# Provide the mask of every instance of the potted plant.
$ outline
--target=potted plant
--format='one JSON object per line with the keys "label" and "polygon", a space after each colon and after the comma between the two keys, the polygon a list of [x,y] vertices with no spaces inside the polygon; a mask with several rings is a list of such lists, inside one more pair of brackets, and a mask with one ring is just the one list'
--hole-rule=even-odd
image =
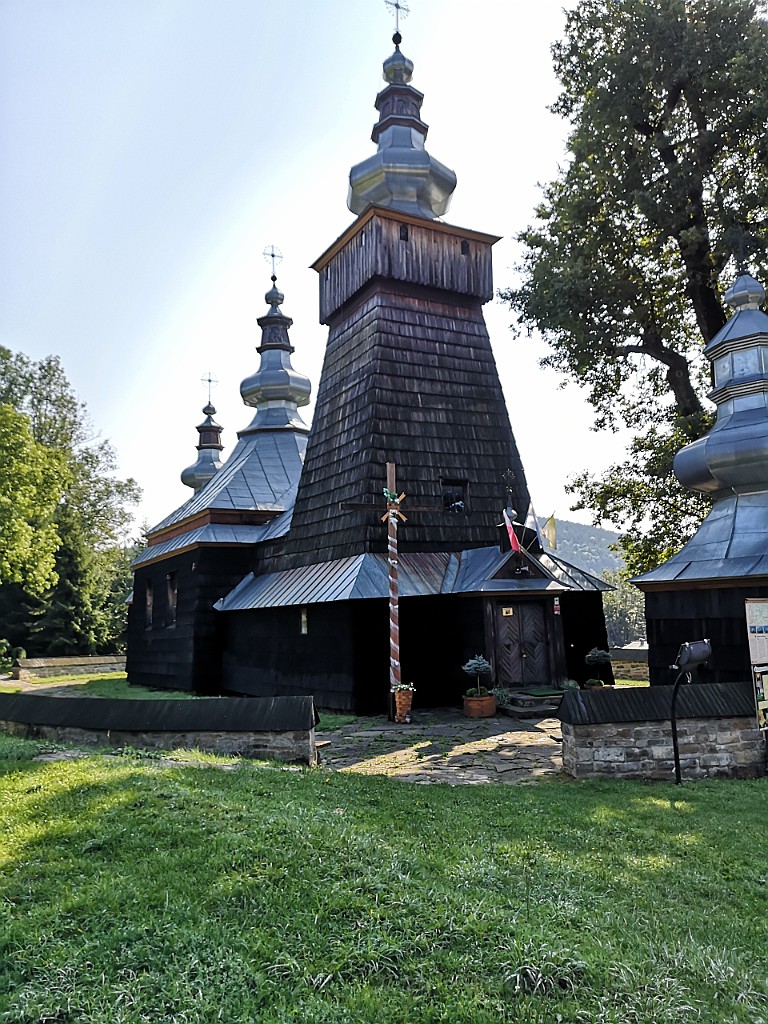
{"label": "potted plant", "polygon": [[477,655],[461,667],[465,673],[475,678],[475,686],[470,688],[463,697],[465,716],[473,718],[490,717],[496,714],[496,697],[487,689],[480,684],[480,676],[491,671],[491,665],[483,656]]}
{"label": "potted plant", "polygon": [[593,672],[595,676],[599,678],[600,685],[613,685],[613,676],[611,668],[611,656],[608,651],[594,646],[585,656],[585,663]]}
{"label": "potted plant", "polygon": [[401,683],[396,684],[393,688],[395,711],[395,722],[401,724],[410,723],[413,695],[415,691],[415,686],[411,683]]}
{"label": "potted plant", "polygon": [[605,685],[602,680],[598,678],[588,678],[585,683],[585,689],[596,689],[601,688]]}

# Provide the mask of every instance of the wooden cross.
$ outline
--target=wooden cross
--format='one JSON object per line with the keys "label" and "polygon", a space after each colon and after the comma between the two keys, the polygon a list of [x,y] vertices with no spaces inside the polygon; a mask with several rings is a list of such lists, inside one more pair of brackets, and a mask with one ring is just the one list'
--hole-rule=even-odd
{"label": "wooden cross", "polygon": [[[380,517],[381,521],[387,523],[387,536],[389,615],[390,659],[390,693],[393,694],[402,680],[399,641],[399,597],[397,528],[399,522],[406,522],[407,518],[402,512],[400,506],[405,497],[405,492],[397,494],[396,473],[396,464],[389,461],[386,465],[387,474],[384,495],[386,499],[386,512]],[[340,503],[340,509],[348,511],[373,511],[377,509],[370,503]],[[413,506],[411,511],[438,511],[434,508]]]}

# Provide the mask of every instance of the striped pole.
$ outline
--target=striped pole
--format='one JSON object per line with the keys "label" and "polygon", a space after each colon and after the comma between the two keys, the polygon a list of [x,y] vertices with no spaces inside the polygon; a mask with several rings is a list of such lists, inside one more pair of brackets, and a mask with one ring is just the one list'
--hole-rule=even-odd
{"label": "striped pole", "polygon": [[[397,527],[399,515],[399,501],[387,500],[388,551],[389,616],[390,636],[390,692],[394,693],[397,685],[401,682],[401,674],[399,640],[399,611]],[[387,463],[387,488],[391,495],[396,493],[395,463]]]}

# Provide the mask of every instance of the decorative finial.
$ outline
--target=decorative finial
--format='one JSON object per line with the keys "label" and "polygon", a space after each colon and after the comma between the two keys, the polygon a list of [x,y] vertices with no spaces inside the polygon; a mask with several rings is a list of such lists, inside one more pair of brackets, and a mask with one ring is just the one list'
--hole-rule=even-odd
{"label": "decorative finial", "polygon": [[[399,23],[401,14],[404,20],[409,12],[409,8],[406,3],[401,0],[384,0],[385,6],[394,12],[396,25],[395,34],[396,38],[400,36],[399,27]],[[397,46],[401,42],[401,38],[392,39]]]}
{"label": "decorative finial", "polygon": [[747,261],[749,256],[759,252],[762,248],[761,241],[756,235],[750,232],[748,226],[743,223],[738,223],[729,228],[725,235],[726,246],[730,249],[736,263],[737,274],[747,273]]}
{"label": "decorative finial", "polygon": [[215,378],[209,370],[206,377],[201,378],[201,383],[207,384],[208,394],[208,405],[211,405],[212,399],[212,387],[220,382]]}
{"label": "decorative finial", "polygon": [[276,264],[283,260],[283,254],[275,245],[270,245],[264,249],[262,254],[267,262],[271,261],[272,271],[272,278],[273,284],[276,280]]}

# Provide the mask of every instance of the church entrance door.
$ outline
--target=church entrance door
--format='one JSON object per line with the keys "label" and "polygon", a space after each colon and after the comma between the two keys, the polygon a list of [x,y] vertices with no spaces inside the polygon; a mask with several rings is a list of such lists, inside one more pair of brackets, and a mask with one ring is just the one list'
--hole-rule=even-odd
{"label": "church entrance door", "polygon": [[496,605],[495,626],[495,648],[498,685],[511,687],[530,686],[551,686],[544,605],[541,601],[520,603],[500,603]]}

